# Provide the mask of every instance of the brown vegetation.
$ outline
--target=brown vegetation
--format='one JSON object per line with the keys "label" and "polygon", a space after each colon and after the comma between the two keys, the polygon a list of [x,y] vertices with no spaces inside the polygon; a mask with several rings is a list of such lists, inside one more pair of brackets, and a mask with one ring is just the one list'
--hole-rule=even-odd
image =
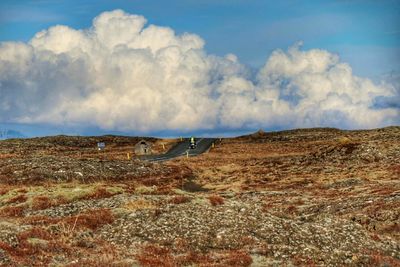
{"label": "brown vegetation", "polygon": [[60,205],[67,203],[67,200],[64,198],[60,196],[59,197],[50,199],[49,197],[45,196],[37,196],[32,199],[32,209],[37,210],[41,210]]}
{"label": "brown vegetation", "polygon": [[169,202],[173,204],[181,204],[186,203],[190,201],[190,198],[186,196],[176,196],[172,198]]}
{"label": "brown vegetation", "polygon": [[154,245],[146,245],[146,246],[142,248],[140,254],[136,255],[136,258],[138,261],[142,266],[155,267],[163,267],[161,266],[170,267],[175,266],[174,258],[173,257],[170,250],[167,248],[162,247]]}
{"label": "brown vegetation", "polygon": [[24,210],[25,208],[22,206],[7,206],[9,207],[4,207],[1,209],[0,210],[0,216],[9,217],[19,217],[23,216]]}
{"label": "brown vegetation", "polygon": [[210,195],[212,196],[208,196],[209,202],[210,200],[211,205],[216,206],[224,204],[224,198],[218,195]]}
{"label": "brown vegetation", "polygon": [[109,209],[99,209],[95,210],[90,210],[83,213],[78,214],[78,215],[67,218],[64,221],[70,225],[74,225],[74,227],[79,228],[83,227],[88,228],[92,230],[95,230],[100,227],[106,224],[111,224],[114,220],[115,219],[112,213]]}
{"label": "brown vegetation", "polygon": [[136,257],[141,266],[157,267],[172,266],[170,267],[181,266],[189,266],[193,265],[198,266],[211,266],[226,267],[230,266],[241,267],[246,267],[251,265],[253,261],[250,255],[244,251],[230,251],[219,253],[211,253],[207,254],[191,251],[188,249],[182,254],[174,254],[174,252],[168,248],[157,245],[149,244],[144,246]]}
{"label": "brown vegetation", "polygon": [[26,195],[22,194],[11,198],[4,203],[8,204],[17,203],[21,203],[26,202],[27,198]]}

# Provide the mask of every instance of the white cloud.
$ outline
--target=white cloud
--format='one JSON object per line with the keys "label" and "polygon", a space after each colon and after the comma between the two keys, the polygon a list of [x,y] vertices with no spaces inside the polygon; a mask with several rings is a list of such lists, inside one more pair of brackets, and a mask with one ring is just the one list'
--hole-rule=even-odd
{"label": "white cloud", "polygon": [[161,130],[183,130],[256,127],[296,127],[329,126],[352,128],[367,128],[399,123],[399,108],[393,105],[374,107],[375,99],[388,99],[399,96],[399,90],[387,83],[377,85],[366,79],[354,76],[349,65],[340,61],[338,56],[319,49],[303,51],[296,44],[286,52],[279,50],[274,51],[258,74],[256,81],[251,80],[249,70],[239,62],[236,56],[231,54],[221,57],[206,54],[203,41],[198,35],[186,33],[178,36],[172,29],[153,25],[146,26],[146,19],[141,16],[128,14],[120,10],[102,13],[95,18],[91,29],[77,30],[58,25],[40,32],[28,43],[5,42],[0,44],[0,122],[41,123],[90,126],[111,130],[146,132]]}

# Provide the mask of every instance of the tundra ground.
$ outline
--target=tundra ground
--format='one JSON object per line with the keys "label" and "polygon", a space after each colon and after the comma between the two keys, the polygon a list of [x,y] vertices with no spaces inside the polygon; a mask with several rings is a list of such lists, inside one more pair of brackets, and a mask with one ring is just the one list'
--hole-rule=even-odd
{"label": "tundra ground", "polygon": [[[140,161],[132,154],[134,145],[141,139],[132,137],[68,137],[64,136],[0,141],[0,266],[283,266],[400,266],[400,127],[390,127],[382,129],[359,131],[344,131],[326,128],[306,129],[268,133],[261,131],[248,136],[220,139],[208,153],[197,157],[176,159],[168,162],[154,163]],[[148,139],[154,143],[154,151],[161,153],[173,145],[177,140]],[[100,140],[107,143],[105,151],[97,151],[95,146]]]}

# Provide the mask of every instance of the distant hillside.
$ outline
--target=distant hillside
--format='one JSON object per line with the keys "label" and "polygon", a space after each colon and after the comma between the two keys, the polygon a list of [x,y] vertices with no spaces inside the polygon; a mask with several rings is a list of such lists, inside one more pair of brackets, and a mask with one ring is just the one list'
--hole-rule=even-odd
{"label": "distant hillside", "polygon": [[25,138],[26,136],[19,132],[14,130],[4,129],[0,129],[0,140],[2,140],[14,138]]}

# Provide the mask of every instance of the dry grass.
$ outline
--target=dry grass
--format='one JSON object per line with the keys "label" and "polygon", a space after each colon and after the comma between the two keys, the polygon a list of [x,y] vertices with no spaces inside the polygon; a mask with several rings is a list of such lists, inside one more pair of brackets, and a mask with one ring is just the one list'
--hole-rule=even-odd
{"label": "dry grass", "polygon": [[337,138],[337,142],[340,144],[344,145],[352,143],[353,143],[355,142],[348,137],[342,136],[344,137],[341,137]]}
{"label": "dry grass", "polygon": [[107,188],[102,187],[98,187],[93,193],[90,193],[90,194],[83,197],[81,198],[84,199],[97,199],[108,198],[113,196],[120,193],[118,192],[111,192],[106,189]]}

